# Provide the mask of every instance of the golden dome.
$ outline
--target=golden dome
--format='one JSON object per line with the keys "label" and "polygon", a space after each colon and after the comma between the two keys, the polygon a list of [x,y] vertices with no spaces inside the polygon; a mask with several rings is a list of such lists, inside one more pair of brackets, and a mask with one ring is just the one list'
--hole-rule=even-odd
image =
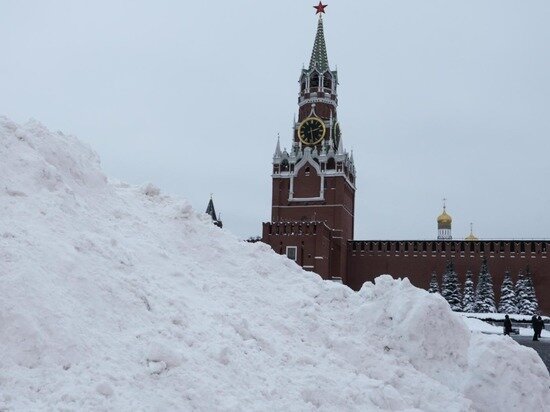
{"label": "golden dome", "polygon": [[471,223],[470,226],[471,227],[470,234],[464,239],[467,241],[475,241],[479,240],[473,233],[473,223]]}
{"label": "golden dome", "polygon": [[437,222],[440,224],[451,224],[452,222],[452,217],[448,214],[447,213],[445,209],[444,209],[443,213],[439,216],[438,215]]}

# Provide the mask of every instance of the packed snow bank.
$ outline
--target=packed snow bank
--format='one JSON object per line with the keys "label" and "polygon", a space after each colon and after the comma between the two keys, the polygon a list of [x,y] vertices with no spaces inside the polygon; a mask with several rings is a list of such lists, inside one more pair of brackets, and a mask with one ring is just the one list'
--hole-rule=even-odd
{"label": "packed snow bank", "polygon": [[195,213],[187,202],[162,195],[152,184],[137,188],[107,180],[100,170],[97,156],[74,137],[51,133],[35,121],[22,126],[0,118],[0,370],[0,409],[14,410],[318,410],[393,410],[456,411],[543,410],[550,402],[548,372],[534,351],[517,345],[508,338],[472,334],[442,298],[413,287],[407,280],[395,280],[385,276],[365,285],[358,294],[334,282],[324,282],[262,244],[246,244],[212,225],[204,215]]}

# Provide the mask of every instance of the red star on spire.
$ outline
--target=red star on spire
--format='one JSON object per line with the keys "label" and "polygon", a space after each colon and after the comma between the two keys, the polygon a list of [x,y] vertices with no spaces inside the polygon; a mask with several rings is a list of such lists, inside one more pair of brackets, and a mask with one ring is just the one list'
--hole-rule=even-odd
{"label": "red star on spire", "polygon": [[325,13],[325,9],[327,6],[328,5],[323,5],[321,0],[317,6],[313,6],[317,11],[316,10],[316,14],[323,13],[323,14]]}

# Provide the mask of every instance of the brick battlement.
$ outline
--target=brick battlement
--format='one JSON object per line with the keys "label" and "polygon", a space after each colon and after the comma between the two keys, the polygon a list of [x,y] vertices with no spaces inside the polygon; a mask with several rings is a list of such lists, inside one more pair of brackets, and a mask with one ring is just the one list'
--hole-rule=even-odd
{"label": "brick battlement", "polygon": [[501,240],[459,241],[444,241],[440,240],[436,241],[404,240],[370,240],[366,241],[350,241],[349,246],[353,255],[389,253],[395,255],[409,255],[413,254],[420,255],[435,255],[451,257],[460,257],[468,254],[488,257],[492,255],[510,258],[547,258],[550,252],[550,241],[546,240],[529,240],[531,241]]}
{"label": "brick battlement", "polygon": [[284,235],[288,236],[303,235],[316,235],[320,231],[330,231],[331,229],[327,226],[325,222],[315,221],[295,221],[293,222],[271,222],[263,223],[264,230],[264,234],[271,236],[276,235]]}

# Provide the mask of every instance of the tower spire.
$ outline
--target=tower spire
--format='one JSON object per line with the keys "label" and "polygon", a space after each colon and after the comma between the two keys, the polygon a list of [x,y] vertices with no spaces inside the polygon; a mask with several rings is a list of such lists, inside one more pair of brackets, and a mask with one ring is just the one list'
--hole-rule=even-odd
{"label": "tower spire", "polygon": [[280,136],[278,133],[277,138],[277,142],[275,151],[274,156],[274,158],[278,158],[282,156],[282,154],[280,144]]}
{"label": "tower spire", "polygon": [[311,57],[310,62],[309,70],[318,69],[321,73],[329,69],[328,58],[324,33],[322,14],[319,14],[318,25],[315,40]]}

